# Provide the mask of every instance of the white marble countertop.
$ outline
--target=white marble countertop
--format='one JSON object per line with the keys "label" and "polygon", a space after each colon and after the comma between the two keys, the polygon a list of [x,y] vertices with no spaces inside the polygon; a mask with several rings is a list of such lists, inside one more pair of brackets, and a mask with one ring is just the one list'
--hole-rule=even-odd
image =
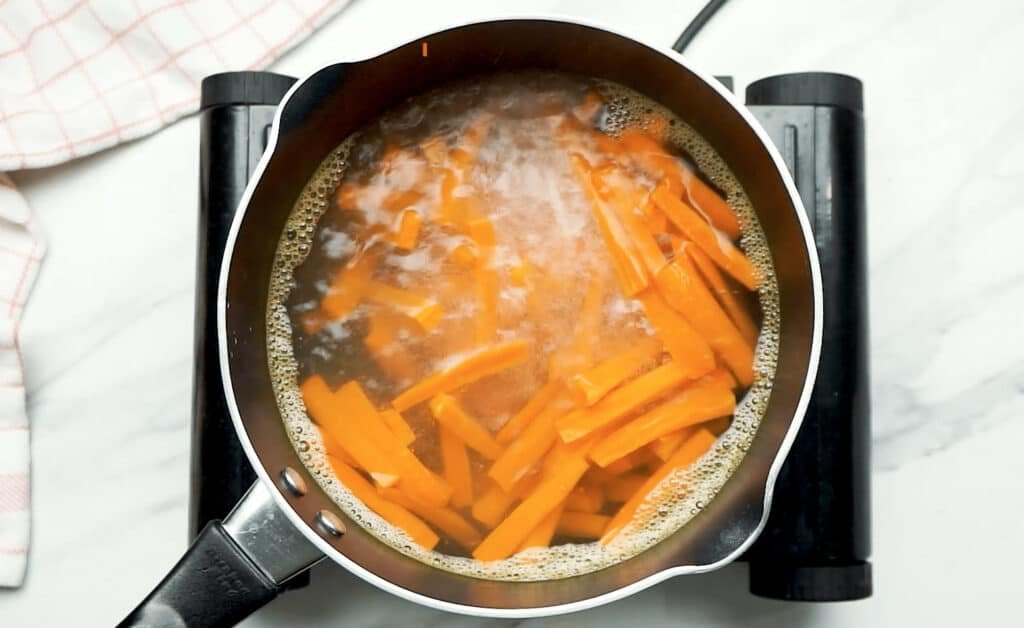
{"label": "white marble countertop", "polygon": [[[630,599],[581,614],[521,623],[530,626],[997,626],[1020,625],[1018,562],[1024,558],[1020,477],[1024,476],[1024,324],[1024,253],[1024,81],[1016,64],[1024,55],[1024,3],[1001,1],[733,0],[695,42],[688,56],[707,71],[736,75],[739,90],[753,79],[773,73],[816,69],[849,72],[866,81],[874,437],[874,551],[876,596],[867,601],[828,605],[790,604],[756,599],[746,594],[746,567],[737,565],[713,574],[671,580]],[[151,137],[59,167],[14,175],[45,230],[50,247],[24,320],[23,336],[32,427],[34,528],[28,580],[20,591],[0,591],[0,623],[4,626],[112,626],[145,594],[177,557],[185,544],[196,213],[198,124],[193,116]],[[557,12],[600,21],[669,45],[704,0],[631,2],[581,0],[509,2],[361,0],[273,67],[295,75],[388,38],[397,43],[448,22],[515,11]],[[317,568],[311,588],[288,594],[248,621],[246,626],[505,626],[507,622],[445,615],[386,595],[332,565]]]}

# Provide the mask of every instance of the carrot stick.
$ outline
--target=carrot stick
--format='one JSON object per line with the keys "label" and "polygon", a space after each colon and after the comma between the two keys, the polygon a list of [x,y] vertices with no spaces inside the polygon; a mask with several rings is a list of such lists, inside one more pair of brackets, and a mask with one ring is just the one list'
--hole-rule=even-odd
{"label": "carrot stick", "polygon": [[508,493],[495,483],[490,483],[489,488],[475,500],[472,506],[471,511],[472,517],[489,528],[497,526],[516,500],[516,497]]}
{"label": "carrot stick", "polygon": [[328,455],[328,460],[338,479],[354,496],[383,518],[409,535],[414,542],[429,550],[434,548],[439,541],[439,537],[420,519],[404,508],[380,496],[374,488],[355,470],[336,457]]}
{"label": "carrot stick", "polygon": [[542,480],[536,489],[527,497],[496,527],[490,532],[472,554],[477,560],[486,561],[500,560],[513,554],[535,527],[553,510],[563,501],[588,468],[587,462],[580,457],[566,461]]}
{"label": "carrot stick", "polygon": [[662,354],[664,345],[655,338],[643,338],[631,348],[619,354],[609,358],[581,373],[569,377],[566,382],[577,406],[582,407],[591,406],[602,398],[610,391],[640,371],[643,367]]}
{"label": "carrot stick", "polygon": [[655,235],[663,233],[667,231],[669,226],[667,218],[664,213],[659,210],[649,197],[641,207],[644,217],[644,221],[649,231]]}
{"label": "carrot stick", "polygon": [[382,496],[417,515],[443,532],[465,548],[471,550],[478,545],[482,537],[477,529],[468,521],[452,509],[445,507],[441,507],[424,502],[414,495],[405,493],[393,488],[378,490]]}
{"label": "carrot stick", "polygon": [[668,460],[681,444],[695,432],[696,427],[695,426],[685,427],[660,437],[649,444],[649,450],[657,456],[662,461]]}
{"label": "carrot stick", "polygon": [[605,529],[601,541],[601,545],[606,545],[616,538],[619,534],[634,517],[638,508],[644,501],[648,494],[673,472],[679,469],[686,468],[707,451],[715,443],[715,436],[704,429],[700,429],[687,440],[655,473],[650,476],[644,484],[617,512]]}
{"label": "carrot stick", "polygon": [[566,511],[562,513],[555,530],[559,535],[572,538],[579,538],[596,539],[601,537],[605,528],[611,523],[611,517],[598,514],[570,511],[567,506]]}
{"label": "carrot stick", "polygon": [[525,429],[520,437],[510,442],[502,454],[488,470],[488,474],[504,491],[511,491],[514,485],[523,478],[554,444],[558,437],[555,427],[555,421],[567,411],[568,403],[556,397]]}
{"label": "carrot stick", "polygon": [[603,469],[614,475],[622,475],[643,467],[655,464],[660,463],[660,459],[647,449],[640,449],[611,463]]}
{"label": "carrot stick", "polygon": [[[643,207],[647,204],[647,195],[643,192],[615,166],[597,168],[591,175],[592,182],[601,199],[611,205],[644,265],[651,274],[657,273],[668,262],[642,216]],[[638,209],[642,215],[637,214]]]}
{"label": "carrot stick", "polygon": [[607,207],[596,190],[591,179],[592,167],[581,154],[573,152],[570,156],[570,160],[582,188],[591,205],[593,213],[609,251],[616,274],[623,292],[628,296],[633,296],[648,285],[643,262],[625,230],[613,211]]}
{"label": "carrot stick", "polygon": [[660,144],[648,135],[635,129],[628,129],[622,133],[620,141],[633,158],[649,175],[663,179],[671,192],[677,198],[685,194],[690,204],[699,209],[715,227],[734,240],[740,236],[741,232],[738,219],[729,204],[676,157],[667,152]]}
{"label": "carrot stick", "polygon": [[755,346],[759,333],[756,325],[747,311],[740,303],[726,283],[725,279],[711,260],[697,246],[684,246],[685,252],[689,255],[714,294],[742,335],[749,346]]}
{"label": "carrot stick", "polygon": [[584,437],[593,431],[606,425],[610,425],[675,388],[688,379],[688,375],[673,362],[669,362],[640,376],[608,394],[593,406],[574,410],[556,421],[556,427],[562,440],[569,443]]}
{"label": "carrot stick", "polygon": [[718,236],[712,228],[687,204],[669,191],[663,180],[652,192],[652,198],[655,203],[677,227],[719,266],[732,277],[751,290],[756,290],[758,283],[756,269],[740,250],[729,241]]}
{"label": "carrot stick", "polygon": [[[357,431],[369,438],[376,450],[382,452],[396,466],[399,476],[398,487],[408,492],[414,492],[424,500],[437,505],[445,505],[451,497],[452,489],[446,482],[430,470],[406,447],[402,446],[393,432],[389,429],[364,393],[358,382],[350,381],[334,393],[335,406],[353,427],[352,432]],[[359,460],[352,447],[348,452]]]}
{"label": "carrot stick", "polygon": [[452,251],[452,258],[455,263],[464,268],[472,268],[476,266],[480,257],[479,251],[475,245],[471,243],[463,243],[456,246]]}
{"label": "carrot stick", "polygon": [[741,385],[748,386],[753,382],[753,350],[744,340],[741,334],[702,282],[691,260],[687,257],[682,257],[663,269],[656,277],[659,290],[669,304],[689,321],[727,365]]}
{"label": "carrot stick", "polygon": [[404,446],[409,446],[415,441],[416,436],[412,429],[402,416],[396,411],[392,409],[387,409],[380,412],[380,416],[383,421],[394,434],[400,444]]}
{"label": "carrot stick", "polygon": [[403,382],[417,376],[418,364],[406,346],[399,338],[405,330],[419,331],[419,327],[413,324],[406,318],[395,313],[378,311],[369,316],[369,324],[364,343],[373,359],[394,382]]}
{"label": "carrot stick", "polygon": [[337,319],[348,315],[359,303],[367,292],[376,264],[376,258],[369,254],[364,254],[350,260],[336,275],[327,293],[321,301],[320,309],[328,319]]}
{"label": "carrot stick", "polygon": [[563,389],[560,381],[550,381],[538,390],[521,410],[502,426],[496,436],[496,440],[500,444],[506,445],[516,439],[531,422],[558,394]]}
{"label": "carrot stick", "polygon": [[519,340],[485,347],[461,359],[442,371],[437,372],[402,392],[392,402],[392,406],[400,412],[442,393],[446,393],[495,373],[522,364],[528,358],[528,348],[524,341]]}
{"label": "carrot stick", "polygon": [[444,426],[439,427],[439,437],[444,479],[452,488],[452,505],[459,509],[470,505],[473,501],[473,488],[470,462],[465,444],[451,430]]}
{"label": "carrot stick", "polygon": [[365,297],[374,302],[389,306],[416,321],[425,332],[434,328],[439,323],[442,313],[441,307],[434,301],[428,298],[404,289],[373,281],[370,281]]}
{"label": "carrot stick", "polygon": [[668,305],[660,294],[655,289],[646,289],[636,297],[642,304],[649,322],[679,368],[692,378],[698,377],[712,370],[715,365],[714,355],[709,345],[686,320],[681,314]]}
{"label": "carrot stick", "polygon": [[454,398],[449,395],[442,393],[434,397],[430,402],[429,406],[432,413],[438,423],[468,446],[487,458],[493,460],[500,456],[502,452],[501,447],[487,429],[482,426],[465,412]]}
{"label": "carrot stick", "polygon": [[643,486],[648,477],[639,473],[631,473],[613,478],[604,485],[605,495],[609,502],[614,502],[623,503],[627,501]]}
{"label": "carrot stick", "polygon": [[314,375],[303,382],[300,389],[308,413],[315,423],[330,436],[333,441],[353,459],[381,486],[393,486],[400,480],[398,465],[388,456],[386,451],[362,428],[360,415],[366,412],[376,412],[372,405],[365,407],[348,408],[341,404],[320,375]]}
{"label": "carrot stick", "polygon": [[715,383],[698,382],[679,393],[671,399],[619,428],[595,446],[590,453],[590,458],[603,467],[659,438],[679,429],[731,414],[735,408],[735,399],[731,390]]}
{"label": "carrot stick", "polygon": [[548,547],[553,537],[564,507],[560,504],[547,515],[541,521],[527,536],[523,542],[519,547],[517,553],[533,547]]}
{"label": "carrot stick", "polygon": [[407,209],[400,214],[398,224],[394,238],[394,243],[397,248],[408,251],[415,247],[419,234],[422,222],[422,219],[419,213],[411,209]]}
{"label": "carrot stick", "polygon": [[565,504],[567,509],[575,512],[594,513],[599,512],[602,508],[604,504],[604,491],[599,487],[592,484],[579,484],[573,490],[566,499]]}

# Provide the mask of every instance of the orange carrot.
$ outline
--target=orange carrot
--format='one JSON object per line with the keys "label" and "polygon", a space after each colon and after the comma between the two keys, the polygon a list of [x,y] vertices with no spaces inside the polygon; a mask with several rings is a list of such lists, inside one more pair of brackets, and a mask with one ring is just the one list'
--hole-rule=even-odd
{"label": "orange carrot", "polygon": [[493,224],[487,217],[479,216],[468,220],[467,226],[467,235],[480,247],[493,247],[496,243],[496,236]]}
{"label": "orange carrot", "polygon": [[439,529],[465,548],[470,550],[477,546],[482,538],[479,531],[473,525],[452,509],[433,505],[422,501],[412,494],[408,494],[393,488],[378,490],[382,496],[417,515]]}
{"label": "orange carrot", "polygon": [[366,298],[374,302],[392,307],[397,311],[415,320],[425,332],[434,328],[439,323],[442,313],[440,306],[434,301],[428,298],[404,289],[377,282],[371,280],[366,293]]}
{"label": "orange carrot", "polygon": [[380,496],[374,488],[355,470],[336,457],[328,455],[328,459],[339,481],[358,499],[370,509],[395,526],[402,530],[411,537],[414,542],[429,550],[434,548],[439,541],[439,537],[421,520],[406,509]]}
{"label": "orange carrot", "polygon": [[656,290],[648,288],[636,297],[642,304],[649,322],[671,355],[676,365],[691,378],[696,378],[712,370],[715,364],[714,354],[708,344],[687,321],[683,316],[667,304],[661,295]]}
{"label": "orange carrot", "polygon": [[527,475],[532,468],[554,444],[558,437],[555,427],[555,421],[567,411],[568,405],[567,399],[556,398],[530,422],[519,438],[511,441],[502,454],[494,463],[488,471],[488,475],[505,491],[511,491],[513,486],[522,478]]}
{"label": "orange carrot", "polygon": [[419,213],[411,209],[407,209],[400,214],[398,220],[398,224],[394,238],[394,243],[397,248],[408,251],[415,247],[419,234],[422,222],[422,219]]}
{"label": "orange carrot", "polygon": [[720,267],[726,272],[750,290],[756,290],[758,283],[756,269],[740,250],[728,240],[718,236],[712,228],[689,206],[670,192],[663,180],[652,192],[652,198],[656,204],[676,226]]}
{"label": "orange carrot", "polygon": [[596,429],[612,424],[634,411],[677,387],[688,379],[688,375],[673,362],[669,362],[640,376],[608,394],[593,406],[574,410],[556,421],[556,427],[562,440],[569,443],[586,436]]}
{"label": "orange carrot", "polygon": [[605,495],[610,502],[626,502],[643,486],[647,479],[645,475],[638,473],[632,473],[619,476],[613,478],[604,485]]}
{"label": "orange carrot", "polygon": [[[399,476],[398,487],[408,492],[414,492],[424,500],[437,505],[445,505],[451,497],[452,489],[446,482],[430,470],[406,447],[402,446],[393,432],[389,429],[362,390],[358,382],[350,381],[337,390],[334,394],[335,403],[347,421],[353,425],[352,431],[357,431],[369,438],[376,449],[384,454],[396,466]],[[359,460],[352,448],[348,452]]]}
{"label": "orange carrot", "polygon": [[442,393],[446,393],[490,375],[523,363],[528,358],[528,348],[524,341],[519,340],[485,347],[459,360],[446,369],[432,375],[402,392],[392,402],[392,406],[400,412]]}
{"label": "orange carrot", "polygon": [[522,551],[535,547],[548,547],[554,535],[564,507],[560,504],[547,515],[541,521],[527,536],[517,550]]}
{"label": "orange carrot", "polygon": [[611,517],[599,514],[569,511],[567,505],[567,510],[563,512],[558,522],[556,529],[557,534],[572,538],[579,538],[596,539],[601,537],[605,528],[610,524]]}
{"label": "orange carrot", "polygon": [[595,446],[590,453],[590,458],[601,466],[605,466],[659,438],[679,429],[731,414],[735,408],[735,399],[731,390],[715,383],[698,382],[679,393],[671,399],[619,428]]}
{"label": "orange carrot", "polygon": [[616,166],[594,169],[591,178],[594,186],[601,198],[613,208],[639,257],[652,276],[667,264],[667,260],[651,232],[648,228],[642,215],[643,209],[647,202],[647,196]]}
{"label": "orange carrot", "polygon": [[655,338],[644,338],[636,343],[633,347],[617,355],[611,357],[583,372],[569,377],[566,382],[577,406],[583,407],[591,406],[606,395],[610,391],[640,371],[643,367],[662,354],[664,345]]}
{"label": "orange carrot", "polygon": [[742,335],[749,346],[755,346],[759,333],[756,325],[745,308],[740,303],[736,296],[727,285],[725,279],[711,260],[697,246],[684,246],[685,252],[689,255],[712,291]]}
{"label": "orange carrot", "polygon": [[450,151],[449,156],[458,169],[465,170],[474,165],[480,148],[488,134],[494,118],[492,114],[486,113],[480,115],[467,125],[454,148]]}
{"label": "orange carrot", "polygon": [[465,443],[448,428],[444,426],[439,426],[439,437],[444,479],[453,489],[451,501],[456,508],[463,508],[470,505],[473,501],[473,487],[470,463]]}
{"label": "orange carrot", "polygon": [[706,423],[702,426],[716,436],[719,436],[727,430],[731,426],[732,420],[732,416],[728,417],[724,417]]}
{"label": "orange carrot", "polygon": [[652,465],[660,463],[660,459],[647,449],[641,449],[614,461],[605,467],[604,470],[616,476],[625,474],[643,467],[651,467]]}
{"label": "orange carrot", "polygon": [[645,500],[648,494],[673,472],[687,467],[708,451],[715,441],[715,436],[704,429],[700,429],[683,444],[660,468],[650,476],[644,484],[618,511],[606,527],[601,538],[601,544],[606,545],[616,538],[621,531],[628,525],[635,515],[638,508]]}
{"label": "orange carrot", "polygon": [[587,462],[580,457],[566,461],[542,480],[536,489],[527,497],[496,527],[491,531],[472,553],[473,557],[482,561],[492,561],[506,558],[516,551],[534,528],[553,510],[560,505],[588,468]]}
{"label": "orange carrot", "polygon": [[463,243],[456,246],[452,251],[452,258],[455,263],[464,268],[472,268],[476,266],[480,257],[477,247],[471,243]]}
{"label": "orange carrot", "polygon": [[373,359],[394,382],[402,382],[416,376],[419,367],[415,359],[400,338],[403,332],[419,332],[420,328],[402,315],[386,311],[377,311],[370,316],[368,330],[364,339],[364,343]]}
{"label": "orange carrot", "polygon": [[307,411],[315,423],[325,432],[380,485],[391,486],[399,482],[399,470],[397,464],[388,456],[386,451],[362,428],[360,416],[366,412],[376,412],[372,405],[365,407],[347,408],[339,402],[321,376],[314,375],[303,382],[300,388]]}
{"label": "orange carrot", "polygon": [[644,217],[644,222],[651,233],[656,235],[666,232],[669,227],[667,218],[664,213],[659,210],[649,196],[641,207]]}
{"label": "orange carrot", "polygon": [[683,442],[687,439],[696,431],[696,427],[691,426],[682,428],[661,437],[649,444],[649,450],[657,456],[662,461],[668,460]]}
{"label": "orange carrot", "polygon": [[433,415],[440,425],[444,427],[469,447],[473,449],[485,457],[492,460],[501,455],[502,449],[490,432],[465,412],[454,398],[449,395],[443,393],[435,396],[430,402],[429,406]]}
{"label": "orange carrot", "polygon": [[712,348],[724,361],[741,385],[748,386],[753,382],[753,350],[744,340],[741,334],[702,282],[691,260],[687,257],[682,257],[663,269],[657,276],[658,287],[667,302],[687,319],[707,341]]}
{"label": "orange carrot", "polygon": [[566,499],[565,504],[567,509],[575,512],[594,513],[598,512],[602,509],[604,502],[604,491],[597,485],[581,483],[575,487]]}
{"label": "orange carrot", "polygon": [[677,158],[666,151],[658,142],[643,132],[633,129],[628,129],[622,133],[620,141],[636,162],[650,175],[664,180],[670,192],[677,198],[685,194],[690,204],[699,209],[715,227],[734,240],[738,238],[741,232],[738,220],[731,207],[713,190],[691,170]]}
{"label": "orange carrot", "polygon": [[489,528],[497,526],[516,500],[516,497],[504,491],[496,484],[490,483],[489,488],[476,499],[471,509],[471,514],[475,519]]}
{"label": "orange carrot", "polygon": [[529,282],[531,266],[528,261],[520,257],[517,263],[511,266],[508,271],[509,273],[509,279],[513,285],[520,287],[527,287]]}
{"label": "orange carrot", "polygon": [[563,387],[560,381],[550,381],[538,390],[522,409],[501,427],[496,436],[497,443],[505,445],[516,439],[530,423],[558,394]]}
{"label": "orange carrot", "polygon": [[336,274],[331,286],[321,302],[321,310],[328,319],[337,319],[348,315],[358,305],[367,292],[376,263],[376,258],[367,252],[352,259]]}
{"label": "orange carrot", "polygon": [[605,203],[596,190],[591,179],[592,167],[580,153],[571,153],[570,158],[574,170],[588,200],[607,247],[622,290],[628,296],[633,296],[649,284],[643,262],[624,228],[615,214]]}
{"label": "orange carrot", "polygon": [[392,409],[387,409],[380,412],[380,416],[383,421],[394,434],[400,444],[407,447],[415,441],[416,436],[412,429],[402,416],[396,411]]}

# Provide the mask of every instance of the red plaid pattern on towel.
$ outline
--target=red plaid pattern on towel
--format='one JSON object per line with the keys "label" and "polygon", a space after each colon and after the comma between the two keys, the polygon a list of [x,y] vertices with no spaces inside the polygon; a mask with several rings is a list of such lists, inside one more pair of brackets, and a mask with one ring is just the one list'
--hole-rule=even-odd
{"label": "red plaid pattern on towel", "polygon": [[18,324],[45,248],[30,211],[4,172],[58,164],[149,133],[197,109],[201,78],[221,70],[262,69],[346,6],[349,0],[0,0],[0,586],[18,586],[22,581],[29,552],[29,435]]}

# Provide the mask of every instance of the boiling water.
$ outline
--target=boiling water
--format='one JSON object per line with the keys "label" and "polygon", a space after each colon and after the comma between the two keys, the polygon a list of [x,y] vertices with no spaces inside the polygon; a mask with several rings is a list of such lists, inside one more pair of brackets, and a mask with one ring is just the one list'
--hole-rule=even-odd
{"label": "boiling water", "polygon": [[[713,148],[691,128],[657,104],[622,86],[560,74],[518,73],[458,84],[413,98],[346,140],[325,159],[296,202],[280,241],[270,281],[268,350],[277,400],[291,440],[314,477],[346,513],[383,542],[427,564],[458,573],[490,579],[527,581],[566,577],[594,571],[636,555],[670,535],[706,505],[735,470],[751,442],[769,398],[777,355],[779,312],[777,287],[765,238],[743,189]],[[456,356],[473,348],[476,308],[465,292],[467,273],[451,263],[451,252],[467,239],[425,220],[417,245],[409,253],[385,247],[376,271],[387,283],[434,295],[444,313],[440,324],[427,334],[402,334],[403,344],[417,362],[415,370],[398,376],[381,369],[362,344],[371,305],[361,304],[345,319],[310,328],[304,321],[316,310],[340,265],[363,249],[351,232],[382,233],[392,226],[393,215],[379,210],[388,189],[406,189],[422,176],[422,164],[398,158],[382,169],[381,156],[397,147],[412,150],[433,136],[455,144],[467,129],[486,116],[486,137],[466,182],[486,209],[497,236],[491,262],[502,278],[528,261],[532,288],[542,287],[540,300],[515,283],[503,280],[493,340],[525,339],[531,347],[529,362],[472,386],[459,398],[470,414],[495,431],[546,381],[549,354],[572,336],[580,306],[591,282],[604,282],[603,320],[594,359],[612,356],[651,332],[635,301],[622,296],[615,283],[605,245],[554,129],[563,115],[594,89],[606,101],[598,126],[612,136],[628,126],[641,126],[655,114],[669,121],[668,141],[723,193],[741,221],[743,250],[761,274],[757,302],[761,332],[755,355],[756,380],[739,403],[731,426],[700,461],[670,476],[650,494],[631,524],[611,543],[567,543],[527,550],[502,561],[482,562],[462,555],[455,544],[442,542],[434,552],[425,549],[363,505],[333,475],[318,431],[307,415],[297,384],[314,373],[323,376],[332,387],[356,378],[374,402],[381,406],[409,385],[445,365],[433,355]],[[436,430],[424,404],[403,413],[418,436],[412,450],[432,469],[440,469]],[[339,210],[335,194],[342,183],[354,183],[367,190],[355,211]],[[429,218],[438,198],[426,195],[410,206]],[[482,477],[488,463],[475,457],[474,474]]]}

